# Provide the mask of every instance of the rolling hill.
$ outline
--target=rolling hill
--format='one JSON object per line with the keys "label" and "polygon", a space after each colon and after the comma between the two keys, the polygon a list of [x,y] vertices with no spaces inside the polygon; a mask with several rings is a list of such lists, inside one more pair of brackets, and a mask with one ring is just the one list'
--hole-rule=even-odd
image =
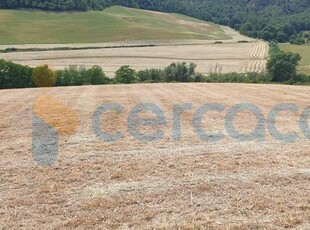
{"label": "rolling hill", "polygon": [[239,0],[232,1],[230,0],[142,0],[75,0],[41,0],[31,1],[9,0],[0,0],[0,8],[9,9],[38,9],[52,11],[76,11],[101,10],[114,5],[119,5],[150,10],[172,13],[179,13],[219,24],[226,25],[238,30],[244,34],[256,38],[261,38],[265,40],[277,40],[280,42],[300,43],[303,39],[295,36],[300,36],[302,32],[310,30],[310,5],[309,0]]}
{"label": "rolling hill", "polygon": [[178,14],[171,14],[148,11],[117,6],[113,6],[102,11],[74,12],[66,12],[60,13],[39,11],[1,10],[0,13],[0,44],[19,44],[52,43],[84,43],[107,42],[131,40],[190,39],[228,39],[230,38],[219,26]]}

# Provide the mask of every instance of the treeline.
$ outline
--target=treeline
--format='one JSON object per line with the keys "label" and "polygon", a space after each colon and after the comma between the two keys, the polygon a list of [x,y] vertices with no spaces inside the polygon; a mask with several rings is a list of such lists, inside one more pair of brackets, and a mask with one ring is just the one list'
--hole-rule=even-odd
{"label": "treeline", "polygon": [[113,84],[130,84],[143,82],[145,83],[168,82],[198,82],[202,81],[203,76],[195,71],[196,65],[192,63],[188,65],[185,63],[173,63],[164,69],[154,69],[139,71],[138,72],[128,66],[121,66],[115,73],[115,77],[111,79],[107,77],[101,67],[97,66],[94,66],[90,68],[86,68],[82,66],[71,66],[63,70],[58,70],[54,71],[48,67],[48,65],[39,66],[35,68],[21,65],[8,61],[0,60],[0,89],[20,88],[37,87],[66,86],[94,85]]}
{"label": "treeline", "polygon": [[238,30],[243,34],[256,38],[260,38],[266,40],[276,40],[280,42],[290,42],[296,44],[301,44],[308,42],[310,27],[310,4],[309,0],[210,0],[0,0],[0,8],[16,9],[18,8],[50,10],[55,11],[71,11],[102,10],[107,7],[114,5],[120,5],[158,11],[179,13],[220,24],[229,26]]}
{"label": "treeline", "polygon": [[38,9],[50,11],[77,11],[98,10],[103,10],[103,9],[112,5],[114,1],[106,0],[1,0],[0,2],[0,6],[1,8],[10,9]]}
{"label": "treeline", "polygon": [[138,8],[140,6],[136,0],[0,0],[0,8],[7,9],[37,9],[49,11],[79,11],[98,10],[102,10],[108,7],[115,5],[120,5],[130,7],[134,7]]}
{"label": "treeline", "polygon": [[3,60],[0,60],[0,89],[21,88],[34,87],[34,84],[32,80],[33,68],[30,68],[30,67],[17,64]]}
{"label": "treeline", "polygon": [[218,82],[222,83],[226,82],[237,83],[267,83],[278,82],[288,84],[310,84],[310,76],[297,73],[297,67],[301,57],[297,54],[289,53],[277,50],[275,43],[272,43],[273,49],[270,60],[268,61],[267,68],[268,72],[264,73],[226,73],[214,72],[207,75],[203,75],[196,72],[196,65],[192,63],[188,64],[184,63],[174,63],[163,69],[151,69],[136,71],[128,66],[121,66],[115,73],[115,77],[111,79],[107,77],[102,69],[98,66],[94,66],[90,68],[71,66],[63,70],[54,71],[45,65],[32,68],[13,63],[8,61],[0,60],[0,89],[22,88],[35,87],[69,86],[92,85],[115,84],[150,83],[194,82]]}

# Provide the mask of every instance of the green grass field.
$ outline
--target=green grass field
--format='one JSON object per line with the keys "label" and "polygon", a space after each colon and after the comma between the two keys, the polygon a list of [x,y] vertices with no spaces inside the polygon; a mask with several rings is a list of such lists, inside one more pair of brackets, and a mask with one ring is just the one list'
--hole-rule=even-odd
{"label": "green grass field", "polygon": [[280,48],[285,51],[290,52],[299,53],[302,57],[302,59],[300,63],[300,72],[308,74],[310,74],[310,45],[300,45],[284,44],[280,44]]}
{"label": "green grass field", "polygon": [[229,37],[223,32],[219,26],[181,15],[175,14],[165,14],[161,13],[115,6],[102,11],[76,12],[72,13],[68,12],[60,13],[56,13],[37,11],[0,10],[0,44],[4,45],[8,44],[32,44],[73,43],[83,43],[108,42],[130,40],[148,40],[171,39],[229,39]]}

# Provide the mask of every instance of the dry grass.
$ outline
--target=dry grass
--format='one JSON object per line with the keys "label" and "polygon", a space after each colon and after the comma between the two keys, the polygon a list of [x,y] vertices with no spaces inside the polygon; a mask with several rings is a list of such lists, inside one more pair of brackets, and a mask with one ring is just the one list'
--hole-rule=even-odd
{"label": "dry grass", "polygon": [[[0,58],[12,61],[18,63],[34,67],[40,65],[47,64],[52,66],[57,69],[63,69],[71,65],[76,65],[90,67],[94,65],[101,66],[109,77],[113,77],[116,70],[124,65],[129,65],[137,70],[142,70],[152,68],[163,68],[169,65],[173,62],[194,62],[197,66],[197,71],[206,74],[213,72],[261,72],[265,70],[266,62],[268,55],[268,43],[252,39],[244,36],[232,29],[221,25],[220,28],[230,39],[222,40],[199,40],[195,39],[185,40],[176,39],[164,40],[149,40],[96,43],[53,44],[36,44],[14,45],[0,45],[0,49],[12,48],[25,49],[37,48],[42,49],[65,48],[87,48],[82,50],[74,50],[52,51],[28,52],[0,53]],[[197,29],[210,29],[208,24],[204,24],[200,21],[184,21],[189,18],[179,15],[174,15],[174,17],[179,18],[178,22]],[[156,13],[164,17],[168,17],[166,14]],[[249,43],[237,43],[241,41],[246,41]],[[214,44],[219,41],[223,44]],[[138,46],[148,46],[146,47],[136,47]],[[96,49],[86,49],[88,48],[98,48]]]}
{"label": "dry grass", "polygon": [[[204,117],[204,125],[208,130],[217,131],[223,130],[223,123],[227,110],[236,103],[245,102],[255,103],[266,116],[272,107],[278,103],[296,103],[301,110],[296,114],[282,112],[277,121],[278,129],[287,131],[298,130],[298,117],[303,109],[309,105],[309,87],[269,85],[221,84],[143,84],[139,85],[126,85],[10,90],[0,91],[1,118],[0,123],[1,153],[0,168],[0,226],[5,229],[143,229],[310,229],[310,196],[309,192],[310,170],[309,139],[303,138],[296,142],[288,144],[278,142],[266,133],[266,142],[255,142],[240,143],[228,137],[218,143],[210,143],[199,140],[194,133],[191,124],[194,113],[201,104],[208,103],[220,103],[226,106],[225,113],[210,113],[208,117]],[[60,137],[58,162],[54,165],[46,168],[35,165],[31,156],[31,121],[33,102],[39,97],[48,94],[76,112],[81,123],[77,132],[73,135]],[[128,133],[126,127],[126,118],[131,108],[139,102],[154,102],[166,112],[168,126],[160,126],[165,132],[164,140],[148,143],[135,141]],[[94,136],[91,126],[91,117],[98,106],[107,102],[121,103],[125,107],[125,111],[117,116],[113,113],[102,117],[103,129],[109,131],[121,130],[125,135],[125,139],[116,143],[107,143],[99,140]],[[172,121],[172,104],[192,102],[194,108],[182,115],[182,140],[176,142],[171,139]],[[255,126],[255,120],[249,113],[242,113],[236,119],[236,128],[244,132]],[[149,127],[146,131],[155,131]],[[47,100],[42,101],[48,106]]]}
{"label": "dry grass", "polygon": [[83,65],[87,67],[98,65],[102,67],[109,77],[113,77],[115,71],[123,65],[129,65],[137,70],[141,70],[151,68],[163,68],[174,62],[194,62],[197,66],[197,71],[206,74],[216,71],[225,73],[230,72],[260,72],[265,70],[266,61],[268,56],[268,44],[260,41],[244,43],[208,44],[188,44],[181,45],[173,43],[154,47],[116,48],[91,49],[66,51],[55,51],[12,53],[1,54],[1,58],[26,65],[33,66],[48,64],[58,69],[62,69],[71,65]]}

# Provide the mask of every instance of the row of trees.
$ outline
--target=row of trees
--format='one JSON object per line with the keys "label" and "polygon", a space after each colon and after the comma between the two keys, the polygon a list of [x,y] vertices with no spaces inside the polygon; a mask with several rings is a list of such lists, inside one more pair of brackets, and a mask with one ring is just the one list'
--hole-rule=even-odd
{"label": "row of trees", "polygon": [[59,70],[55,71],[49,68],[48,65],[39,66],[34,68],[13,63],[13,62],[2,60],[0,60],[0,89],[20,88],[37,87],[67,86],[80,85],[92,85],[107,84],[111,83],[111,79],[106,76],[100,66],[94,66],[88,69],[84,67],[71,66],[64,70]]}
{"label": "row of trees", "polygon": [[71,11],[75,10],[79,11],[94,10],[101,10],[107,7],[111,6],[113,1],[107,0],[1,0],[0,3],[0,7],[2,8],[13,9],[19,8],[32,9],[37,9],[53,11]]}
{"label": "row of trees", "polygon": [[201,81],[202,75],[195,72],[196,65],[192,63],[188,65],[185,63],[173,63],[165,69],[154,69],[139,71],[138,72],[128,66],[121,66],[115,73],[115,78],[111,79],[106,76],[101,67],[97,66],[94,66],[90,68],[71,66],[63,70],[54,71],[48,67],[48,65],[39,66],[35,68],[31,68],[27,66],[20,65],[9,61],[0,60],[0,89],[18,88],[37,87],[68,86],[114,84],[129,84],[141,82],[147,82],[151,83],[160,82],[186,82]]}
{"label": "row of trees", "polygon": [[57,79],[56,84],[57,86],[88,85],[96,85],[107,84],[111,83],[111,79],[108,78],[103,71],[101,67],[97,66],[94,66],[88,69],[84,67],[70,66],[70,67],[64,70],[60,70],[56,71]]}
{"label": "row of trees", "polygon": [[91,10],[100,10],[113,5],[120,5],[152,10],[167,12],[175,12],[184,14],[208,21],[229,26],[238,30],[242,33],[251,37],[260,38],[267,40],[276,40],[280,42],[289,42],[301,44],[308,40],[309,35],[304,35],[303,31],[310,31],[310,7],[309,0],[274,0],[270,1],[264,0],[223,0],[219,1],[211,0],[120,0],[27,0],[0,0],[0,8],[26,8],[47,10],[60,11],[69,11],[76,10],[80,11]]}
{"label": "row of trees", "polygon": [[18,88],[22,88],[33,87],[34,85],[33,81],[32,80],[33,69],[27,66],[24,66],[10,62],[4,60],[0,60],[0,89]]}
{"label": "row of trees", "polygon": [[173,63],[164,69],[151,69],[139,71],[137,74],[138,78],[140,82],[150,83],[169,82],[201,82],[203,77],[203,75],[199,73],[196,73],[195,68],[196,70],[196,66],[193,62],[188,65],[184,62],[182,63]]}
{"label": "row of trees", "polygon": [[55,71],[51,69],[46,65],[33,68],[2,60],[0,60],[0,89],[38,87],[89,85],[116,84],[149,83],[172,82],[234,82],[257,83],[282,82],[292,84],[310,84],[310,76],[296,73],[298,64],[301,59],[300,55],[292,53],[284,52],[279,50],[276,43],[271,43],[271,54],[267,66],[268,73],[228,73],[224,74],[215,72],[205,75],[195,72],[196,65],[192,63],[188,64],[184,63],[174,63],[163,69],[151,69],[136,71],[128,66],[123,66],[116,71],[113,79],[107,77],[99,66],[94,66],[90,68],[71,66],[64,70],[59,70]]}

